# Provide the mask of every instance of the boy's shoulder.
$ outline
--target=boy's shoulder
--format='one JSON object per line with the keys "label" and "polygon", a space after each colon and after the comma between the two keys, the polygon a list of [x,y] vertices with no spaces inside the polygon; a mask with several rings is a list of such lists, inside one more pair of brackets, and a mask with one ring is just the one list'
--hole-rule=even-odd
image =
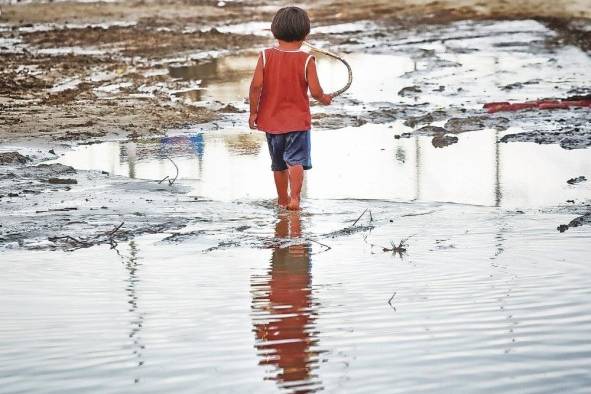
{"label": "boy's shoulder", "polygon": [[270,48],[265,48],[260,51],[263,57],[264,64],[266,64],[267,60],[273,58],[278,57],[286,59],[295,59],[305,61],[310,58],[314,58],[312,54],[301,49],[293,50],[286,50],[274,47],[268,47]]}

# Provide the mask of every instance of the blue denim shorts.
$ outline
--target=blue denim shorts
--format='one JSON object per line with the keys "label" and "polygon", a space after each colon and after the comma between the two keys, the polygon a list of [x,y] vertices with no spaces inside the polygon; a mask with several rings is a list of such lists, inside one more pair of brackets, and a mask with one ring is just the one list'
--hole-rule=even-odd
{"label": "blue denim shorts", "polygon": [[311,149],[310,130],[305,131],[298,131],[281,134],[276,134],[266,133],[267,140],[272,163],[271,166],[272,171],[281,171],[286,170],[289,166],[302,165],[305,171],[312,168],[311,157]]}

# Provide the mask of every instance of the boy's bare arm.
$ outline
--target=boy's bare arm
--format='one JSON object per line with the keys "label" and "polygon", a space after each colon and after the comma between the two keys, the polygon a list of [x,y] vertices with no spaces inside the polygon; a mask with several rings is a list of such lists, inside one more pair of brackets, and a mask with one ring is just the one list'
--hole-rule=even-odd
{"label": "boy's bare arm", "polygon": [[262,56],[259,57],[250,86],[249,95],[250,108],[249,127],[255,130],[256,126],[257,115],[260,97],[262,91],[263,85],[263,65]]}
{"label": "boy's bare arm", "polygon": [[331,104],[332,96],[324,94],[323,90],[320,84],[317,72],[316,63],[313,57],[308,64],[307,72],[307,76],[309,88],[312,97],[318,101],[322,104],[327,105]]}

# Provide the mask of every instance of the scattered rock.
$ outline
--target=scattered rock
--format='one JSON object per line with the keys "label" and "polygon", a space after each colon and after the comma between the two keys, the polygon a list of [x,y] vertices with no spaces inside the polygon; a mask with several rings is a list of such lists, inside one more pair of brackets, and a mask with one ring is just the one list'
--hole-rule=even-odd
{"label": "scattered rock", "polygon": [[452,118],[447,121],[444,127],[452,133],[457,133],[480,130],[489,128],[493,128],[499,130],[506,130],[509,125],[509,119],[502,117],[476,116],[461,118]]}
{"label": "scattered rock", "polygon": [[590,211],[581,216],[574,219],[566,225],[564,224],[558,226],[557,229],[560,233],[564,232],[570,228],[577,227],[584,225],[591,225],[591,211]]}
{"label": "scattered rock", "polygon": [[513,134],[507,134],[500,139],[500,142],[534,142],[540,144],[559,144],[564,149],[583,149],[591,146],[591,133],[587,132],[576,132],[568,130],[570,131],[551,132],[549,131],[537,131]]}
{"label": "scattered rock", "polygon": [[458,142],[458,137],[450,135],[437,135],[433,137],[432,141],[432,145],[437,148],[441,148],[454,144]]}
{"label": "scattered rock", "polygon": [[412,133],[416,135],[429,136],[434,136],[446,134],[449,132],[444,128],[436,126],[429,125],[420,128]]}
{"label": "scattered rock", "polygon": [[521,83],[522,82],[517,82],[503,86],[500,88],[505,91],[509,91],[515,89],[520,89],[527,85],[539,84],[541,80],[537,79],[536,79],[525,82]]}
{"label": "scattered rock", "polygon": [[231,104],[227,104],[226,106],[218,110],[218,112],[227,113],[243,113],[247,111],[240,109],[235,106]]}
{"label": "scattered rock", "polygon": [[443,111],[439,110],[423,115],[410,117],[405,120],[404,125],[413,128],[418,125],[427,124],[441,120],[442,120],[448,115]]}
{"label": "scattered rock", "polygon": [[20,153],[16,152],[3,152],[5,153],[0,153],[0,165],[15,164],[25,164],[32,159],[29,158],[29,157],[21,155]]}
{"label": "scattered rock", "polygon": [[405,97],[409,96],[413,96],[419,93],[422,93],[422,91],[419,87],[415,86],[408,86],[410,87],[405,87],[398,92],[398,95],[401,96]]}
{"label": "scattered rock", "polygon": [[314,117],[313,122],[313,126],[328,129],[337,129],[349,126],[356,127],[362,126],[367,123],[367,120],[362,118],[359,116],[336,114],[318,114]]}
{"label": "scattered rock", "polygon": [[587,181],[587,178],[584,176],[580,176],[578,177],[569,179],[568,181],[567,179],[567,184],[573,185],[576,184]]}
{"label": "scattered rock", "polygon": [[41,164],[37,166],[31,167],[27,167],[27,170],[35,171],[34,175],[45,176],[50,176],[70,174],[76,174],[76,170],[73,167],[57,163],[52,164]]}
{"label": "scattered rock", "polygon": [[49,178],[47,181],[48,183],[53,184],[76,184],[78,183],[77,180],[69,178]]}

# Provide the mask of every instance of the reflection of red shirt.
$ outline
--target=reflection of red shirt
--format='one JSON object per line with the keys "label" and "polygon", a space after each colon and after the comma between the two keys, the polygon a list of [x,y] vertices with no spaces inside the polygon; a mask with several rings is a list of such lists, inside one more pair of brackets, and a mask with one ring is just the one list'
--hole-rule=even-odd
{"label": "reflection of red shirt", "polygon": [[274,134],[280,134],[289,132],[311,130],[311,120],[306,73],[308,62],[313,56],[301,50],[285,50],[277,48],[270,48],[262,51],[264,69],[263,74],[263,87],[259,103],[257,122],[259,130]]}
{"label": "reflection of red shirt", "polygon": [[315,341],[311,330],[314,323],[312,303],[309,250],[303,244],[287,248],[273,250],[272,267],[268,281],[265,285],[269,292],[252,300],[257,310],[268,310],[268,322],[255,324],[256,337],[263,342],[256,346],[266,357],[259,364],[276,366],[281,369],[276,378],[280,382],[309,382],[313,359],[313,354],[311,348]]}

